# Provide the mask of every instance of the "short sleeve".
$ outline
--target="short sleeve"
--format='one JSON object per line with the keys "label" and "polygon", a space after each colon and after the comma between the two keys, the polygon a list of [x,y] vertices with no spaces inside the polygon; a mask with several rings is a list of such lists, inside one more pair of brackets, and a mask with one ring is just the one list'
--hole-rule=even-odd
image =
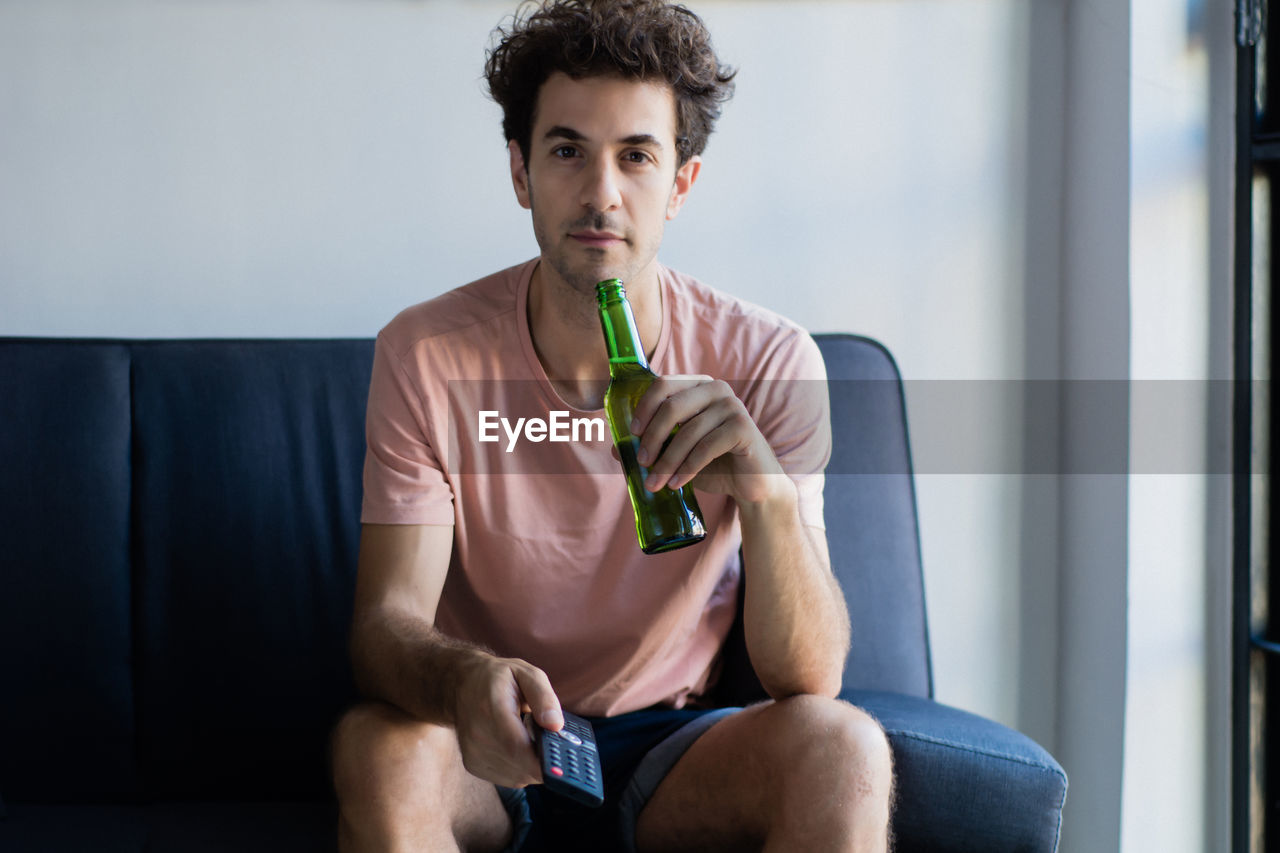
{"label": "short sleeve", "polygon": [[416,362],[408,362],[392,348],[385,331],[377,338],[366,415],[366,433],[367,447],[363,475],[362,522],[374,524],[454,524],[453,493],[433,444],[430,412],[420,377],[415,378]]}
{"label": "short sleeve", "polygon": [[813,338],[802,330],[795,330],[766,355],[760,377],[752,382],[743,399],[782,467],[797,485],[801,521],[807,526],[825,530],[823,495],[826,466],[831,456],[832,442],[829,401],[824,360]]}

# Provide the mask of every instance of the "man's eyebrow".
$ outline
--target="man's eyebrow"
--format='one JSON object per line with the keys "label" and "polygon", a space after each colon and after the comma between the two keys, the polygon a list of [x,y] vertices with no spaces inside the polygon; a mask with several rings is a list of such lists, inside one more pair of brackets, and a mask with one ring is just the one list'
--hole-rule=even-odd
{"label": "man's eyebrow", "polygon": [[564,126],[556,125],[548,129],[544,136],[546,140],[561,138],[573,141],[585,141],[586,137],[578,131],[572,128]]}
{"label": "man's eyebrow", "polygon": [[624,144],[631,145],[638,145],[654,147],[659,149],[663,148],[660,140],[651,134],[643,133],[629,136],[621,140]]}
{"label": "man's eyebrow", "polygon": [[[589,141],[585,135],[570,127],[558,125],[550,127],[545,134],[543,139],[564,139],[570,141]],[[638,133],[626,137],[620,140],[625,145],[648,146],[660,149],[664,148],[661,142],[656,136],[646,133]]]}

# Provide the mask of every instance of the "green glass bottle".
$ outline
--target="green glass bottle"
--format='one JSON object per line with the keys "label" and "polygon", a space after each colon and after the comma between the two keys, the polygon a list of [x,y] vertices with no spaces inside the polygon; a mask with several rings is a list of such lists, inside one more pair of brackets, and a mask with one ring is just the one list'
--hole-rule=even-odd
{"label": "green glass bottle", "polygon": [[649,470],[637,462],[639,441],[629,430],[635,407],[643,394],[657,377],[649,368],[636,326],[633,313],[620,279],[608,279],[597,284],[597,300],[608,354],[611,379],[605,395],[605,411],[614,442],[619,452],[635,517],[638,540],[643,553],[655,554],[693,544],[705,538],[705,524],[692,487],[687,484],[676,490],[664,487],[653,493],[643,486]]}

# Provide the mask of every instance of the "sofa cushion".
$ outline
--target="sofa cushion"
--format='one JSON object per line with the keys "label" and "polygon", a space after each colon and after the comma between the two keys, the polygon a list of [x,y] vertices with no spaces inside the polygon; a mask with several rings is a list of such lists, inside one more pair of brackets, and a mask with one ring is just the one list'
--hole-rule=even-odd
{"label": "sofa cushion", "polygon": [[137,789],[131,631],[130,526],[130,375],[127,349],[116,343],[43,340],[3,341],[0,347],[0,480],[0,515],[5,524],[0,570],[5,585],[0,601],[0,749],[0,794],[9,800],[126,795]]}
{"label": "sofa cushion", "polygon": [[841,697],[871,713],[885,729],[894,753],[895,793],[894,822],[897,853],[1051,853],[1056,849],[1067,785],[1066,774],[1049,753],[1025,735],[993,721],[922,698],[890,693],[850,690]]}
{"label": "sofa cushion", "polygon": [[363,416],[372,361],[372,341],[167,341],[135,344],[135,499],[140,522],[136,536],[139,747],[147,792],[157,797],[305,797],[323,795],[329,786],[324,756],[329,729],[354,698],[346,651],[358,540],[364,439]]}

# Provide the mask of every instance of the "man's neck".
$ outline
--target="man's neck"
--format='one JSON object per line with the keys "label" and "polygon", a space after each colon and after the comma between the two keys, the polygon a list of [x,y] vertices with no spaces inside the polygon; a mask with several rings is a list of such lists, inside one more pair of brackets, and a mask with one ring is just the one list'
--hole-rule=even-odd
{"label": "man's neck", "polygon": [[[577,408],[593,411],[603,405],[603,394],[608,382],[608,364],[595,296],[577,290],[559,278],[550,265],[540,262],[533,272],[528,299],[528,317],[534,348],[551,383],[564,400]],[[662,327],[661,295],[656,261],[641,275],[625,284],[647,358],[652,358]]]}

